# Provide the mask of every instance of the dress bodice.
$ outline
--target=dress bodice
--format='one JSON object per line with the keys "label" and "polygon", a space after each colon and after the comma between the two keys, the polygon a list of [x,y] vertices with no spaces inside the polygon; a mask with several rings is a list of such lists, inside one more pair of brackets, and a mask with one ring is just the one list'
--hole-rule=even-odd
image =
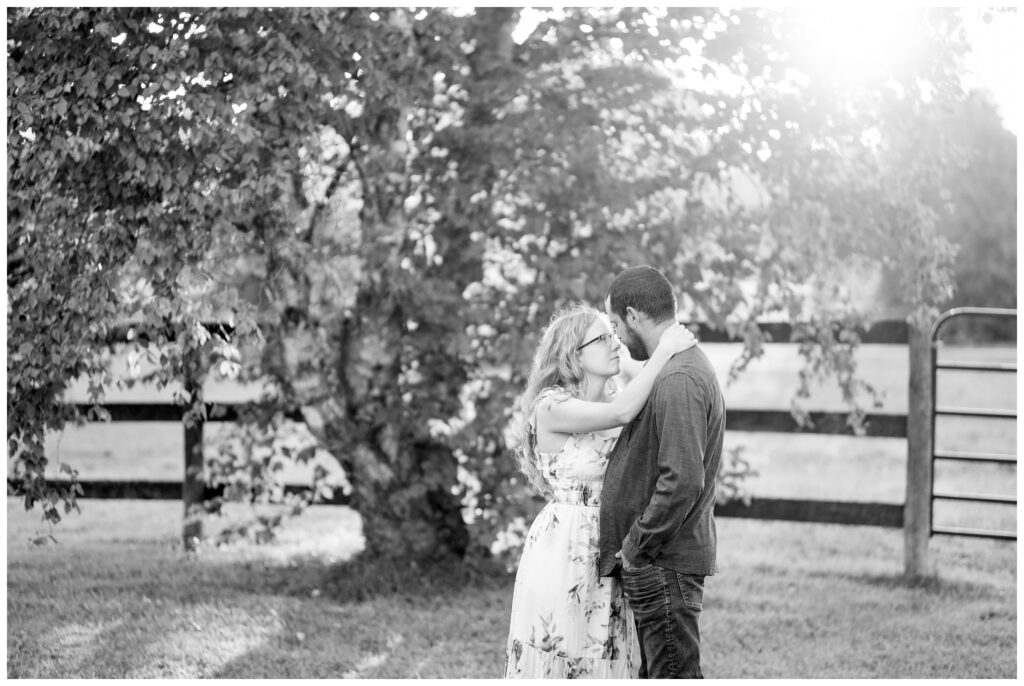
{"label": "dress bodice", "polygon": [[[585,432],[571,435],[560,450],[548,452],[536,450],[538,471],[553,491],[552,499],[555,503],[596,507],[600,506],[600,498],[608,456],[618,435],[618,430],[611,432]],[[554,395],[549,390],[541,396]],[[535,417],[532,423],[535,430]]]}
{"label": "dress bodice", "polygon": [[564,504],[598,507],[608,455],[616,439],[614,435],[605,437],[593,432],[572,435],[561,450],[554,452],[538,452],[538,466],[543,477],[552,489],[554,502]]}

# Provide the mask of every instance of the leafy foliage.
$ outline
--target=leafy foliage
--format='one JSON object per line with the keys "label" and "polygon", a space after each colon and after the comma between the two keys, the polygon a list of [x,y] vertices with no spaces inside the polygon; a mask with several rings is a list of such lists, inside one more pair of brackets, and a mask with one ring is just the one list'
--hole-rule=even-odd
{"label": "leafy foliage", "polygon": [[[160,362],[157,383],[184,382],[190,421],[202,418],[202,381],[213,368],[266,384],[220,477],[249,469],[245,493],[263,492],[268,452],[283,416],[299,411],[312,435],[345,469],[372,556],[395,552],[426,559],[485,547],[505,525],[534,506],[507,457],[503,432],[542,325],[569,298],[600,302],[614,273],[632,263],[656,263],[677,284],[692,315],[745,336],[748,362],[762,349],[756,319],[779,314],[801,323],[811,375],[836,374],[853,406],[858,392],[850,329],[868,318],[835,275],[853,265],[883,261],[897,271],[919,322],[949,293],[950,247],[936,231],[937,210],[918,198],[948,151],[941,138],[924,147],[907,138],[936,132],[919,90],[927,82],[932,103],[957,101],[958,38],[941,23],[916,63],[859,90],[829,88],[786,47],[797,29],[789,14],[760,10],[581,8],[547,12],[527,38],[513,42],[519,10],[487,7],[474,12],[357,8],[274,9],[24,8],[8,12],[9,319],[8,439],[27,507],[42,501],[49,515],[75,494],[45,492],[42,436],[73,417],[60,401],[70,379],[93,374],[97,402],[111,382],[101,355],[117,321],[135,321],[132,347]],[[231,341],[200,324],[223,319],[235,326]]]}
{"label": "leafy foliage", "polygon": [[[945,113],[947,131],[958,153],[955,163],[944,166],[938,183],[927,192],[928,203],[933,206],[945,206],[946,210],[938,219],[938,230],[956,249],[954,272],[955,290],[942,306],[947,307],[962,306],[1016,308],[1017,202],[1017,137],[1005,128],[991,100],[982,91],[972,91],[969,97]],[[943,331],[942,339],[997,340],[1014,340],[1016,327],[1014,321],[976,318],[971,321],[954,320]],[[897,311],[905,311],[909,306],[899,289],[887,289],[886,302]]]}

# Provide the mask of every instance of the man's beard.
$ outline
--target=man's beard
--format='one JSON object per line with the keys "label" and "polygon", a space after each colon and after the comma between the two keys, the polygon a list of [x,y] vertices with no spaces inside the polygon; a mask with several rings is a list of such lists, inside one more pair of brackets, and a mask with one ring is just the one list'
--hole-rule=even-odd
{"label": "man's beard", "polygon": [[648,360],[650,356],[641,338],[632,331],[627,330],[626,335],[622,340],[626,347],[632,359],[638,361],[644,361]]}

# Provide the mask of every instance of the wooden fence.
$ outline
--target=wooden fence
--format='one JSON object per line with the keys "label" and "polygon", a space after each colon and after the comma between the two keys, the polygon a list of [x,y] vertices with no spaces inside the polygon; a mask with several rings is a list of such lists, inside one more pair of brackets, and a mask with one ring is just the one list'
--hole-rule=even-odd
{"label": "wooden fence", "polygon": [[[884,321],[858,332],[862,343],[909,345],[910,363],[910,423],[906,414],[867,414],[865,423],[866,437],[908,438],[907,501],[911,506],[929,499],[931,483],[921,484],[922,461],[931,442],[923,433],[929,411],[928,356],[921,346],[927,344],[927,333],[913,332],[903,321]],[[768,498],[756,498],[747,503],[736,501],[716,506],[716,516],[906,528],[906,566],[908,574],[917,575],[926,572],[926,564],[921,558],[921,525],[915,521],[907,521],[905,505],[880,503]],[[202,443],[203,425],[185,426],[184,477],[182,481],[81,481],[85,498],[142,499],[182,499],[187,513],[191,506],[220,493],[202,481]],[[846,412],[814,412],[810,413],[811,425],[802,427],[788,411],[727,408],[727,431],[855,435],[847,423]],[[112,422],[182,422],[182,407],[167,403],[112,403],[102,406],[110,413]],[[793,341],[793,330],[789,324],[766,323],[759,326],[770,337],[770,343],[784,343]],[[237,418],[237,405],[219,403],[207,405],[207,416],[214,421],[230,422]],[[741,340],[700,324],[689,324],[705,343],[736,342]],[[186,518],[183,534],[187,545],[191,546],[201,533],[200,524]],[[347,498],[336,490],[329,504],[346,504]]]}

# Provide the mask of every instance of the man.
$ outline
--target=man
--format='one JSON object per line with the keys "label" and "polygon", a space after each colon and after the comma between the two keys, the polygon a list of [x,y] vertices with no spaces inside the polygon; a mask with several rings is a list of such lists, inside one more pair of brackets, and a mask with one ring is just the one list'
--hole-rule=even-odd
{"label": "man", "polygon": [[[713,512],[722,449],[725,418],[723,397],[714,369],[698,346],[674,356],[659,374],[646,405],[631,423],[624,427],[609,457],[600,511],[600,572],[603,577],[621,574],[624,595],[634,615],[641,646],[640,678],[700,678],[699,623],[705,577],[716,573],[716,533]],[[635,360],[647,360],[663,333],[675,321],[677,306],[672,286],[661,272],[648,265],[627,269],[613,281],[604,305],[614,329]]]}

